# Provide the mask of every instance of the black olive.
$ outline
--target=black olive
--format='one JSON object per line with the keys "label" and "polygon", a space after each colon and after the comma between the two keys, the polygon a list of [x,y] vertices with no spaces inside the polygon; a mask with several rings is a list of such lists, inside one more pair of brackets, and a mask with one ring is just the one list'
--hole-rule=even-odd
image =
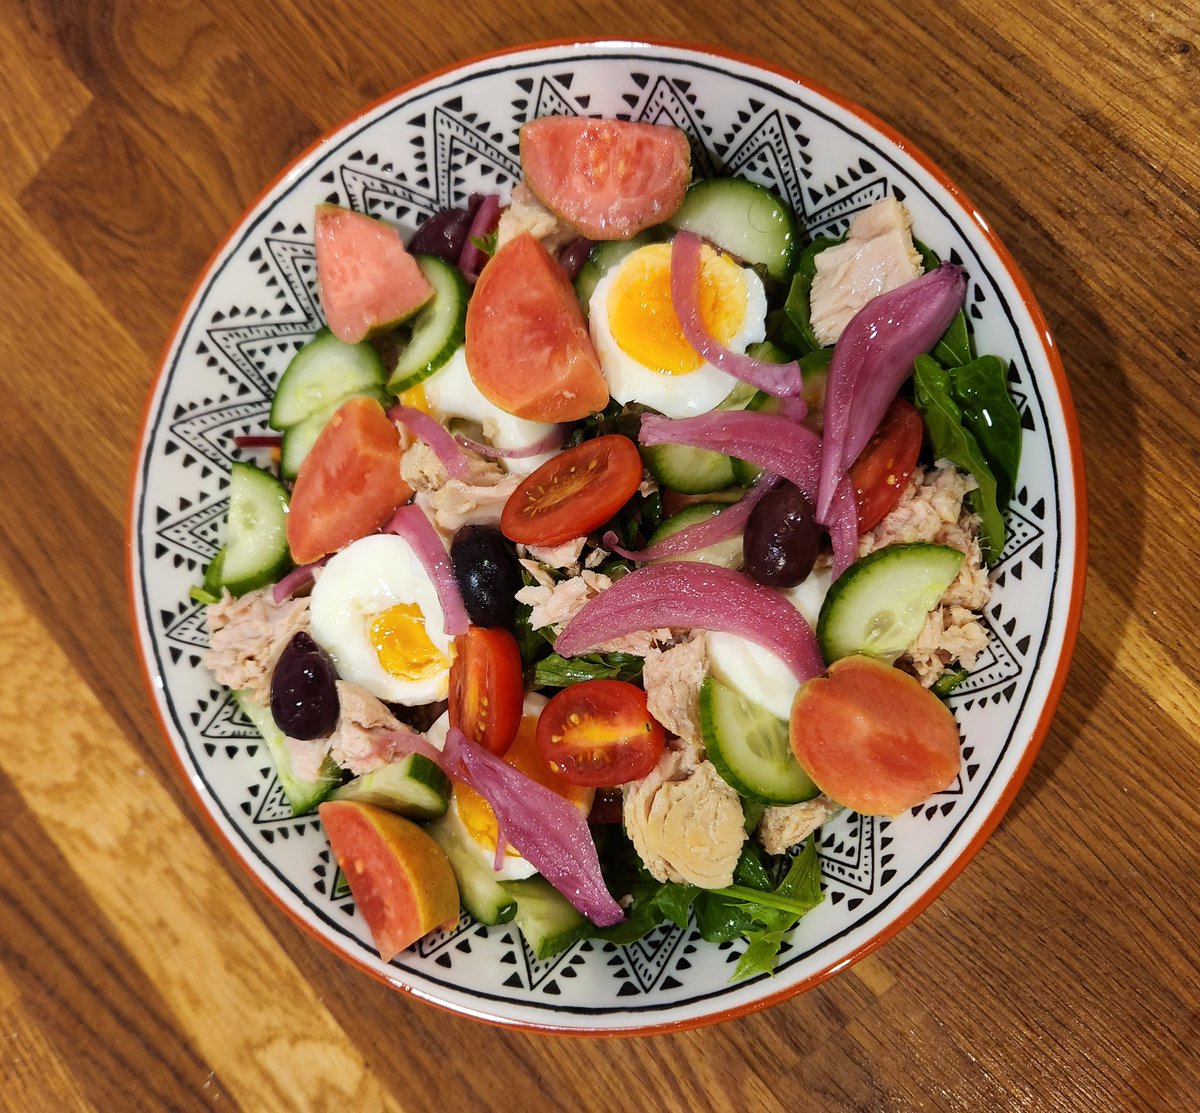
{"label": "black olive", "polygon": [[803,493],[793,485],[787,484],[765,495],[754,508],[747,522],[743,540],[744,570],[755,582],[774,587],[793,587],[805,580],[813,568],[818,551],[821,532],[814,519],[813,507]]}
{"label": "black olive", "polygon": [[468,525],[458,531],[451,544],[450,557],[468,615],[474,625],[489,627],[500,626],[511,627],[515,621],[517,606],[515,595],[522,586],[520,569],[513,546],[497,528],[479,525]]}
{"label": "black olive", "polygon": [[297,739],[309,740],[328,736],[337,724],[340,709],[336,686],[337,674],[329,657],[308,633],[302,631],[295,634],[284,649],[272,674],[270,696],[271,713],[278,727],[284,734]]}

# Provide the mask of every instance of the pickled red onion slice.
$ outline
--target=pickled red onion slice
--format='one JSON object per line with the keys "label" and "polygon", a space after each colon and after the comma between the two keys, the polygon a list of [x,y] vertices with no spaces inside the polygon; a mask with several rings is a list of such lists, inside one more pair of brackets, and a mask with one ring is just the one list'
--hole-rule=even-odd
{"label": "pickled red onion slice", "polygon": [[[817,493],[822,442],[814,432],[787,416],[756,411],[714,411],[694,417],[673,420],[647,413],[641,420],[639,441],[646,445],[677,443],[708,449],[758,465],[768,473],[780,476],[795,485],[815,505]],[[853,496],[850,491],[849,509],[841,498],[837,507],[831,507],[828,521],[822,523],[829,527],[834,550],[834,569],[837,576],[856,558],[857,520]],[[843,491],[850,489],[847,479]]]}
{"label": "pickled red onion slice", "polygon": [[704,323],[700,307],[700,278],[703,241],[694,232],[678,231],[672,243],[671,262],[671,287],[672,303],[688,343],[709,363],[726,373],[774,396],[798,395],[802,390],[801,374],[798,362],[776,364],[731,351],[709,332]]}
{"label": "pickled red onion slice", "polygon": [[640,563],[697,551],[733,536],[743,528],[755,505],[777,483],[774,477],[764,476],[737,502],[732,504],[705,520],[679,530],[661,541],[641,550],[628,550],[621,546],[615,533],[610,530],[603,535],[602,543],[605,548],[627,559]]}
{"label": "pickled red onion slice", "polygon": [[567,425],[556,425],[552,432],[530,445],[511,449],[502,449],[476,441],[460,434],[454,438],[459,445],[487,458],[494,459],[523,459],[549,452],[555,452],[561,448],[565,439]]}
{"label": "pickled red onion slice", "polygon": [[470,283],[474,283],[490,257],[473,242],[489,235],[497,228],[501,212],[501,203],[498,195],[488,194],[483,197],[471,220],[457,263],[459,269]]}
{"label": "pickled red onion slice", "polygon": [[403,423],[412,435],[426,442],[452,477],[462,479],[470,472],[472,462],[451,434],[435,419],[421,410],[403,405],[395,405],[386,412],[390,421]]}
{"label": "pickled red onion slice", "polygon": [[409,543],[433,583],[443,610],[444,629],[447,634],[454,636],[467,633],[469,620],[452,566],[444,545],[430,520],[419,507],[409,504],[399,508],[384,527],[383,532],[397,534]]}
{"label": "pickled red onion slice", "polygon": [[627,574],[591,600],[571,619],[555,641],[555,651],[564,657],[574,656],[612,639],[637,631],[670,628],[694,628],[731,633],[746,638],[779,657],[800,683],[822,673],[825,667],[813,631],[802,615],[782,595],[749,579],[742,573],[698,562],[671,561],[648,565]]}
{"label": "pickled red onion slice", "polygon": [[946,330],[963,301],[966,285],[963,269],[948,262],[902,286],[872,299],[852,318],[834,348],[827,381],[818,489],[814,503],[817,521],[829,525],[836,488],[879,425],[884,413],[904,381],[912,374],[915,357],[929,352]]}
{"label": "pickled red onion slice", "polygon": [[496,814],[499,828],[498,847],[509,843],[582,913],[598,926],[609,926],[624,920],[624,913],[608,891],[601,874],[597,852],[585,817],[574,805],[467,738],[459,729],[450,727],[443,753],[447,769],[485,798]]}

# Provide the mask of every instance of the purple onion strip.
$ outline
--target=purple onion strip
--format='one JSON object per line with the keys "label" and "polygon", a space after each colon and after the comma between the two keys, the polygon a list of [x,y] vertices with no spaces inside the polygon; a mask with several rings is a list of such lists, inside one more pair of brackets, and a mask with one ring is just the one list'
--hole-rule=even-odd
{"label": "purple onion strip", "polygon": [[697,551],[733,536],[743,529],[754,507],[777,482],[774,476],[762,476],[742,498],[703,521],[684,528],[655,544],[641,550],[628,550],[619,545],[617,535],[611,530],[604,534],[602,543],[605,548],[626,559],[641,563]]}
{"label": "purple onion strip", "polygon": [[836,487],[871,437],[903,382],[911,375],[916,357],[929,352],[946,330],[963,302],[966,286],[962,267],[946,263],[902,286],[872,299],[850,320],[834,348],[828,375],[818,490],[814,505],[818,522],[829,524]]}
{"label": "purple onion strip", "polygon": [[499,220],[501,208],[499,196],[494,194],[485,195],[473,215],[458,261],[459,269],[470,283],[474,283],[489,259],[488,255],[477,247],[474,241],[488,235],[496,229]]}
{"label": "purple onion strip", "polygon": [[291,597],[301,588],[315,580],[315,573],[317,569],[325,565],[330,557],[326,556],[315,562],[294,568],[279,580],[272,588],[272,599],[278,605]]}
{"label": "purple onion strip", "polygon": [[628,574],[589,601],[567,624],[555,642],[555,651],[564,657],[575,656],[605,642],[636,631],[670,628],[694,628],[731,633],[746,638],[779,657],[801,684],[823,672],[825,667],[812,629],[797,609],[778,592],[756,583],[742,573],[700,562],[670,561],[643,566]]}
{"label": "purple onion strip", "polygon": [[408,542],[433,582],[443,611],[445,633],[454,636],[465,634],[470,623],[455,575],[443,542],[425,513],[417,505],[409,504],[398,509],[384,528],[383,532],[397,534]]}
{"label": "purple onion strip", "polygon": [[672,242],[671,269],[671,292],[673,305],[688,343],[709,363],[730,375],[775,396],[799,395],[802,390],[801,372],[797,362],[778,364],[760,360],[730,350],[708,331],[704,323],[699,300],[703,241],[694,232],[679,231]]}
{"label": "purple onion strip", "polygon": [[501,449],[458,434],[454,438],[459,445],[489,459],[523,459],[549,452],[554,452],[562,447],[568,426],[558,425],[544,437],[530,445],[511,449]]}
{"label": "purple onion strip", "polygon": [[623,920],[625,915],[604,884],[596,849],[584,815],[572,804],[469,739],[454,726],[448,732],[444,752],[447,768],[487,800],[497,817],[499,830],[497,850],[509,842],[577,909],[598,926],[610,926]]}
{"label": "purple onion strip", "polygon": [[394,422],[400,422],[415,436],[427,443],[452,477],[464,479],[471,470],[472,462],[451,434],[435,419],[417,408],[398,404],[387,410],[387,417]]}

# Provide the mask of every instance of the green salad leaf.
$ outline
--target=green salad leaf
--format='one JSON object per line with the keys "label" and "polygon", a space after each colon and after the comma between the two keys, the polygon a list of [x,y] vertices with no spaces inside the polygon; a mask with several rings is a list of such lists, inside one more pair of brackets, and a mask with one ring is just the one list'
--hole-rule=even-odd
{"label": "green salad leaf", "polygon": [[1005,525],[997,494],[997,480],[977,440],[965,422],[962,409],[954,397],[952,372],[927,355],[915,360],[913,379],[916,405],[924,420],[932,442],[935,458],[945,458],[975,478],[979,487],[968,495],[974,510],[980,517],[980,544],[985,562],[991,564],[1002,553],[1005,537]]}
{"label": "green salad leaf", "polygon": [[772,884],[771,873],[752,843],[746,843],[736,868],[733,886],[709,891],[690,885],[657,881],[645,870],[624,833],[612,833],[600,853],[610,891],[631,896],[625,921],[610,928],[594,929],[594,936],[619,944],[634,942],[665,921],[685,927],[692,912],[698,929],[705,941],[718,942],[746,939],[748,944],[730,980],[734,981],[760,974],[773,972],[782,942],[800,918],[822,901],[820,861],[812,837],[790,861],[786,873],[778,885]]}
{"label": "green salad leaf", "polygon": [[817,236],[802,251],[795,267],[790,288],[784,306],[784,313],[792,328],[787,338],[792,341],[791,346],[798,356],[820,350],[822,346],[817,339],[812,327],[810,298],[812,284],[816,274],[816,255],[827,248],[844,242],[845,236],[837,237]]}
{"label": "green salad leaf", "polygon": [[534,688],[563,688],[575,683],[597,679],[612,679],[632,682],[640,678],[644,661],[642,657],[621,653],[591,653],[572,658],[564,658],[553,652],[534,663],[532,683]]}
{"label": "green salad leaf", "polygon": [[1021,418],[1008,390],[1006,362],[995,356],[986,355],[951,370],[950,375],[955,400],[959,403],[965,422],[972,432],[989,463],[997,482],[997,497],[1001,510],[1006,509],[1015,491],[1021,448]]}

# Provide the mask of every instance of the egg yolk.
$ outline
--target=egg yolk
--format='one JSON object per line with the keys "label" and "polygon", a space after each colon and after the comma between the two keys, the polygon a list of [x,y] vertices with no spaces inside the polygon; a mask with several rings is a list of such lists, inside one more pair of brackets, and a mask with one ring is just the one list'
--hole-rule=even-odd
{"label": "egg yolk", "polygon": [[[609,328],[620,349],[647,368],[668,375],[683,375],[699,369],[705,362],[685,338],[671,298],[671,244],[654,244],[641,248],[626,258],[609,291],[606,304]],[[701,317],[708,332],[726,345],[738,331],[745,315],[747,292],[743,272],[731,259],[705,246],[702,253],[699,300]]]}
{"label": "egg yolk", "polygon": [[402,680],[424,680],[449,669],[450,661],[432,642],[425,628],[424,616],[416,604],[396,604],[375,616],[369,632],[369,639],[381,667],[392,676]]}
{"label": "egg yolk", "polygon": [[397,398],[397,402],[402,405],[419,410],[427,414],[432,414],[432,408],[429,402],[423,384],[418,384],[401,393]]}
{"label": "egg yolk", "polygon": [[[528,715],[523,718],[516,738],[504,756],[503,760],[585,812],[590,811],[594,789],[574,785],[562,779],[543,758],[536,744],[537,717]],[[462,782],[454,784],[454,794],[459,817],[472,839],[488,851],[494,851],[499,836],[496,816],[486,799]],[[510,846],[506,848],[506,857],[519,858],[519,853]]]}

